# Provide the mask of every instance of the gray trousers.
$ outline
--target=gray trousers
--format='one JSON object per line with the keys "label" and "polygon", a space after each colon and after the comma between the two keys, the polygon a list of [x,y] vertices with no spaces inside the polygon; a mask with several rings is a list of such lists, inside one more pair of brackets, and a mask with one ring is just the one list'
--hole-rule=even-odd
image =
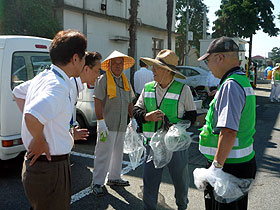
{"label": "gray trousers", "polygon": [[[174,152],[171,160],[167,166],[172,179],[175,190],[175,197],[177,206],[179,210],[183,210],[187,209],[188,199],[189,176],[188,169],[188,150]],[[154,166],[153,161],[149,161],[148,164],[145,160],[144,167],[144,173],[143,177],[144,187],[143,197],[144,207],[145,210],[155,210],[157,206],[157,201],[159,188],[161,181],[162,176],[163,168],[157,169]],[[147,153],[148,155],[151,147],[147,146]]]}
{"label": "gray trousers", "polygon": [[36,161],[33,166],[29,166],[30,162],[29,160],[25,160],[23,164],[22,175],[22,180],[26,196],[33,210],[70,210],[71,194],[71,181],[70,162],[69,157],[67,160],[57,161],[58,162]]}

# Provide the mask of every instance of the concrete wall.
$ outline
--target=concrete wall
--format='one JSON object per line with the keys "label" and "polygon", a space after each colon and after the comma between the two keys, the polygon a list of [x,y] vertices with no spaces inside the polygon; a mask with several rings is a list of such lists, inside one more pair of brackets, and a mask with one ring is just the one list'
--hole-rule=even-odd
{"label": "concrete wall", "polygon": [[[84,5],[82,0],[64,0],[65,8],[59,8],[60,14],[59,16],[63,19],[63,26],[64,30],[71,28],[79,30],[87,35],[88,43],[88,50],[93,51],[97,51],[101,53],[104,60],[113,50],[117,50],[128,55],[129,41],[129,33],[128,29],[129,25],[128,19],[129,15],[130,0],[85,0]],[[166,1],[160,0],[140,0],[140,4],[138,10],[138,14],[140,25],[137,31],[136,52],[136,69],[139,69],[139,58],[144,56],[149,57],[153,57],[152,47],[153,38],[162,39],[163,41],[163,48],[167,48],[166,14],[166,7],[167,9]],[[102,11],[100,5],[107,2],[107,7],[106,11]],[[175,37],[173,34],[172,39],[172,50],[175,50]],[[175,26],[175,1],[174,4],[173,30]],[[124,40],[116,40],[116,37],[122,37]],[[125,71],[125,73],[129,78],[129,71]],[[115,19],[111,17],[113,16],[119,17]],[[89,12],[83,13],[83,11],[93,11]],[[118,18],[123,18],[122,22]],[[66,7],[68,5],[71,7]]]}

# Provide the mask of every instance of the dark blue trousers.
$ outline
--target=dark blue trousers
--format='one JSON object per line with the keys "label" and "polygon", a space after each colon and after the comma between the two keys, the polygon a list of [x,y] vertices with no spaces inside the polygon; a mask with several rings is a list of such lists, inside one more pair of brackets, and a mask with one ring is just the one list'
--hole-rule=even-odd
{"label": "dark blue trousers", "polygon": [[[188,200],[189,175],[188,171],[188,149],[183,151],[174,152],[171,160],[167,166],[172,179],[175,190],[175,195],[176,203],[178,207],[178,210],[184,210],[187,208]],[[143,183],[144,181],[144,191],[143,195],[144,209],[147,210],[155,210],[157,206],[157,201],[159,188],[161,181],[163,169],[164,168],[156,169],[152,161],[148,161],[150,162],[145,161],[144,166]],[[147,145],[147,154],[146,161],[148,156],[150,149]]]}

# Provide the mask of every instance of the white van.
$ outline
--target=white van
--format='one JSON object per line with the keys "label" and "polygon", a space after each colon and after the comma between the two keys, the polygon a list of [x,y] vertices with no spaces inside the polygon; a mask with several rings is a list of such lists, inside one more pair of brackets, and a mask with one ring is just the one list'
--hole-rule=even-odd
{"label": "white van", "polygon": [[21,131],[22,114],[18,108],[13,96],[12,90],[16,86],[24,82],[33,78],[41,70],[51,63],[49,55],[49,47],[51,40],[42,38],[23,36],[0,36],[0,76],[1,80],[0,85],[0,160],[5,160],[16,157],[21,152],[25,150],[24,146],[23,146],[20,133]]}

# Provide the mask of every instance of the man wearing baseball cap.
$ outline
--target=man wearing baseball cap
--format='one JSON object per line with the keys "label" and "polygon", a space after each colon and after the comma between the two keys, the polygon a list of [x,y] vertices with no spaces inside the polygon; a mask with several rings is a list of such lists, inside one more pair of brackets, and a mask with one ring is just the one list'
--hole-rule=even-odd
{"label": "man wearing baseball cap", "polygon": [[[255,132],[256,110],[256,97],[248,79],[245,74],[241,70],[239,66],[239,57],[238,52],[241,51],[236,43],[231,39],[227,37],[221,37],[212,41],[209,46],[206,53],[197,60],[200,61],[205,61],[214,76],[221,79],[215,98],[211,102],[209,110],[206,117],[206,125],[203,127],[207,129],[207,132],[201,132],[200,136],[199,147],[200,152],[208,159],[208,166],[207,173],[212,174],[218,177],[221,170],[231,174],[239,178],[255,178],[256,170],[255,152],[253,148],[253,136]],[[246,210],[248,202],[248,194],[236,201],[229,203],[220,203],[215,200],[212,187],[208,183],[204,193],[206,210],[235,210],[239,209]]]}

